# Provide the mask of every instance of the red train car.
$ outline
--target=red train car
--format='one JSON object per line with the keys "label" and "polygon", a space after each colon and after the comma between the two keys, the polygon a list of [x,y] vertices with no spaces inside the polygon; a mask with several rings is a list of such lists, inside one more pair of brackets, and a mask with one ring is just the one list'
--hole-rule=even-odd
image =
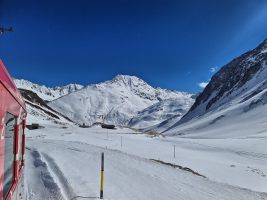
{"label": "red train car", "polygon": [[0,59],[0,199],[13,200],[24,199],[24,172],[23,174],[24,166],[25,142],[26,109],[23,99],[3,64]]}

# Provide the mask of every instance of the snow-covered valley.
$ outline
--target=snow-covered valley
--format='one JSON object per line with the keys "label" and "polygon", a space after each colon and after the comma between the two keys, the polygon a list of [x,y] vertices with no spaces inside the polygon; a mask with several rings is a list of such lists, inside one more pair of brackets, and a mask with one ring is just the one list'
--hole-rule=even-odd
{"label": "snow-covered valley", "polygon": [[[105,152],[105,184],[104,195],[105,199],[131,199],[135,200],[176,199],[251,199],[267,199],[266,189],[267,177],[265,137],[233,139],[229,138],[219,139],[187,139],[168,137],[151,137],[147,135],[137,133],[129,129],[105,130],[100,127],[84,128],[73,126],[66,127],[50,125],[43,129],[28,131],[27,140],[27,160],[26,175],[27,179],[28,199],[71,199],[76,196],[87,197],[99,197],[100,177],[100,158],[101,152]],[[150,160],[153,159],[188,167],[207,178],[200,177],[189,172]],[[176,156],[172,155],[176,144]],[[258,149],[254,149],[256,143]]]}
{"label": "snow-covered valley", "polygon": [[[26,101],[28,112],[28,124],[37,123],[43,128],[36,130],[29,130],[27,136],[27,165],[26,169],[27,199],[31,200],[44,199],[81,199],[85,197],[99,198],[100,164],[100,152],[105,152],[106,159],[105,180],[105,199],[117,200],[124,199],[136,200],[195,199],[267,199],[267,152],[266,148],[267,136],[267,102],[266,98],[267,90],[267,39],[262,44],[232,61],[220,69],[212,78],[204,90],[197,96],[188,93],[155,88],[135,76],[120,75],[109,81],[83,87],[72,87],[66,90],[62,89],[56,90],[42,86],[28,82],[20,89]],[[103,122],[116,125],[116,129],[110,130],[101,128],[100,124],[95,122]],[[26,82],[17,80],[17,87]],[[85,129],[78,126],[84,124]]]}
{"label": "snow-covered valley", "polygon": [[205,0],[201,1],[179,0],[41,0],[0,0],[0,200],[187,200],[267,200],[267,0]]}

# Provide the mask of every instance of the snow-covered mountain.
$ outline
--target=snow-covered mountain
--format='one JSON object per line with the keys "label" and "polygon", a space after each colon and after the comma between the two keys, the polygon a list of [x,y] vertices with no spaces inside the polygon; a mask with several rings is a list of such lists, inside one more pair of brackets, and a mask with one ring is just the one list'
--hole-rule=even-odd
{"label": "snow-covered mountain", "polygon": [[37,123],[42,125],[53,124],[58,124],[62,125],[69,124],[74,124],[71,120],[61,114],[57,112],[47,105],[47,102],[46,102],[35,93],[32,91],[24,89],[19,89],[21,93],[24,98],[26,104],[27,114],[27,124]]}
{"label": "snow-covered mountain", "polygon": [[65,95],[80,89],[84,87],[82,85],[74,84],[70,84],[65,86],[59,87],[50,88],[43,85],[39,85],[26,80],[20,79],[13,79],[17,87],[20,91],[25,100],[28,114],[27,119],[27,124],[36,123],[40,124],[45,125],[53,123],[60,124],[73,124],[72,121],[60,113],[57,112],[47,105],[47,102]]}
{"label": "snow-covered mountain", "polygon": [[197,97],[196,101],[187,114],[178,122],[168,129],[167,134],[177,135],[198,134],[205,132],[205,134],[212,134],[216,137],[220,137],[220,135],[231,134],[231,137],[250,134],[261,133],[266,130],[267,122],[267,67],[267,40],[266,40],[254,49],[233,60],[214,75],[209,83],[201,94]]}
{"label": "snow-covered mountain", "polygon": [[[134,76],[118,75],[114,79],[99,84],[86,86],[82,89],[64,96],[53,101],[49,102],[49,106],[68,117],[79,124],[91,124],[95,122],[104,120],[107,123],[111,123],[119,125],[127,125],[130,120],[139,112],[155,104],[167,99],[176,99],[186,102],[183,108],[178,102],[178,109],[186,110],[189,103],[186,101],[192,102],[191,95],[187,93],[167,90],[159,88],[154,88],[142,80]],[[174,106],[174,104],[163,103],[163,105],[170,106]],[[174,112],[176,108],[168,108],[169,111]],[[169,116],[168,115],[167,111],[161,115]]]}
{"label": "snow-covered mountain", "polygon": [[14,79],[15,85],[16,83],[17,88],[29,90],[34,92],[45,101],[50,101],[80,89],[84,87],[83,86],[78,84],[70,84],[63,86],[59,86],[51,88],[43,85],[39,85],[23,79]]}
{"label": "snow-covered mountain", "polygon": [[163,100],[148,107],[141,111],[135,116],[130,120],[129,125],[131,127],[141,129],[157,125],[164,121],[174,117],[178,120],[188,111],[194,102],[194,100],[190,94],[186,95],[185,93],[178,98],[174,98]]}

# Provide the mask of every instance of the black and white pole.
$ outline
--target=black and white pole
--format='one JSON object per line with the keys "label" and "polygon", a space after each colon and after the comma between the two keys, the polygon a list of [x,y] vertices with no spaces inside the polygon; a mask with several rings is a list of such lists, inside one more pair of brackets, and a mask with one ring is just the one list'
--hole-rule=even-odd
{"label": "black and white pole", "polygon": [[103,199],[103,195],[104,183],[104,154],[102,151],[101,158],[101,178],[100,193],[100,199]]}

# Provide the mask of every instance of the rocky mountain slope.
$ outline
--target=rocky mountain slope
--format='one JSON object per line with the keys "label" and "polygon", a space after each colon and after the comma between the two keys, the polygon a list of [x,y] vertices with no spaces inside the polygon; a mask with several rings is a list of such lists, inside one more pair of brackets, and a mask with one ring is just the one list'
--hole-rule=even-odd
{"label": "rocky mountain slope", "polygon": [[[98,121],[103,121],[106,123],[110,123],[118,125],[127,125],[131,119],[141,111],[155,104],[167,99],[179,99],[178,102],[186,102],[184,106],[180,104],[178,109],[184,110],[188,109],[188,105],[187,101],[192,102],[191,95],[187,93],[167,90],[159,88],[154,88],[142,80],[134,76],[118,75],[114,79],[98,84],[88,86],[57,99],[53,101],[49,102],[49,106],[68,117],[74,121],[80,124],[84,123],[89,125]],[[172,112],[176,111],[172,103],[165,106],[171,106],[174,108],[167,108]],[[161,115],[168,116],[167,111]],[[141,119],[142,115],[138,115]],[[159,116],[163,119],[165,117]],[[136,122],[137,118],[134,119]]]}
{"label": "rocky mountain slope", "polygon": [[236,131],[240,133],[247,134],[265,130],[264,125],[266,128],[267,108],[267,40],[266,40],[254,49],[240,56],[221,68],[213,77],[202,93],[197,97],[196,101],[187,114],[178,122],[168,129],[168,134],[185,135],[188,133],[199,133],[205,130],[216,132],[214,129],[220,130],[225,130],[225,134],[229,133],[229,128],[232,127]]}
{"label": "rocky mountain slope", "polygon": [[25,101],[28,114],[27,115],[27,124],[30,124],[35,123],[44,125],[51,124],[59,124],[63,125],[68,124],[74,124],[71,120],[60,113],[59,113],[48,106],[46,102],[35,93],[29,90],[23,89],[19,89]]}

